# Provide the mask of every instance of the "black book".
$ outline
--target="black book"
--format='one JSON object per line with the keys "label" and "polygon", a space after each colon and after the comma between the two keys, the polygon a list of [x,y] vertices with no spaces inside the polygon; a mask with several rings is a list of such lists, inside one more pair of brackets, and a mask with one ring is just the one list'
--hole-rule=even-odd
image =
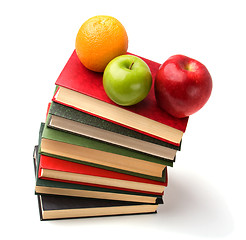
{"label": "black book", "polygon": [[[73,218],[92,217],[107,216],[120,215],[139,214],[156,213],[158,205],[157,203],[143,203],[128,201],[124,201],[104,199],[81,197],[63,196],[59,195],[55,195],[37,194],[38,200],[40,216],[40,220],[45,220],[66,219]],[[34,166],[37,167],[36,163],[34,157]],[[41,127],[40,131],[41,133],[42,129]],[[34,148],[37,150],[37,147]]]}
{"label": "black book", "polygon": [[90,198],[72,197],[65,196],[45,195],[38,195],[38,199],[40,212],[40,219],[43,220],[68,219],[72,218],[95,217],[104,216],[125,215],[134,214],[153,213],[157,213],[157,204],[147,204],[132,202],[120,201],[101,199]]}

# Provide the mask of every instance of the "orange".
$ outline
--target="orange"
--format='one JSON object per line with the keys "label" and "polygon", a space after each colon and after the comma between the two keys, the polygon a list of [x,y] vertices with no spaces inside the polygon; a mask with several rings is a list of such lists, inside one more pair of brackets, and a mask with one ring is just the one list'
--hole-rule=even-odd
{"label": "orange", "polygon": [[99,72],[103,72],[108,63],[114,58],[118,56],[126,53],[128,48],[128,37],[126,31],[124,27],[116,18],[110,16],[98,15],[100,16],[95,16],[89,19],[83,23],[78,32],[76,38],[75,49],[78,57],[84,66],[93,71]]}

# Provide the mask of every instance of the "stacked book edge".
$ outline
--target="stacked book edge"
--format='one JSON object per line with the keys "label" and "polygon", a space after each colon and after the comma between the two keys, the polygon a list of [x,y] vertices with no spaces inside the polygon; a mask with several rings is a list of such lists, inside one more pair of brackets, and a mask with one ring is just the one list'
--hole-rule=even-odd
{"label": "stacked book edge", "polygon": [[[164,191],[168,184],[168,168],[174,165],[176,158],[176,152],[180,151],[182,138],[189,118],[177,119],[160,110],[155,101],[153,87],[147,98],[140,103],[130,107],[121,107],[116,105],[107,97],[102,85],[102,75],[88,70],[79,61],[74,51],[56,82],[56,90],[48,109],[45,123],[41,123],[40,127],[38,144],[34,147],[34,152],[33,156],[36,176],[35,191],[38,197],[41,220],[102,216],[122,215],[148,213],[156,213],[159,204],[163,204]],[[152,61],[142,58],[150,67],[153,79],[160,65]]]}

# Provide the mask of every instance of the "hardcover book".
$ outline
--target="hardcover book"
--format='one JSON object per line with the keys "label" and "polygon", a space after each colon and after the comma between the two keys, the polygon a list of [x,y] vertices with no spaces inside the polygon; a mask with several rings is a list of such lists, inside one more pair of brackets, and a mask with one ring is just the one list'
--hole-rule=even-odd
{"label": "hardcover book", "polygon": [[122,215],[135,214],[152,213],[156,213],[158,205],[156,204],[150,204],[133,202],[119,201],[92,198],[70,197],[65,196],[45,195],[38,195],[38,199],[40,214],[40,220],[51,220],[60,219],[79,218],[88,217],[107,216]]}
{"label": "hardcover book", "polygon": [[38,178],[39,165],[40,159],[40,154],[38,154],[38,145],[34,147],[33,157],[35,172],[36,179],[35,190],[35,194],[45,194],[58,195],[80,197],[95,198],[104,199],[126,201],[141,202],[146,203],[150,203],[163,204],[162,195],[152,194],[140,192],[106,188],[91,186],[80,184],[76,184],[51,180],[42,179]]}
{"label": "hardcover book", "polygon": [[132,149],[138,151],[168,159],[174,160],[176,155],[176,151],[181,148],[173,145],[133,130],[113,123],[74,109],[58,103],[52,102],[50,110],[50,120],[47,126],[55,129],[64,131],[93,138],[113,144]]}
{"label": "hardcover book", "polygon": [[59,86],[53,98],[53,101],[66,105],[87,113],[107,120],[150,136],[173,144],[179,146],[188,121],[188,117],[180,119],[173,117],[159,108],[156,102],[153,86],[156,73],[161,65],[145,58],[142,58],[147,64],[152,72],[153,84],[149,94],[143,101],[135,105],[127,107],[122,107],[117,105],[109,99],[104,90],[102,82],[102,74],[91,71],[82,65],[76,54],[76,52],[74,51],[58,78],[55,85]]}
{"label": "hardcover book", "polygon": [[167,184],[167,180],[165,183],[137,177],[125,174],[110,171],[85,165],[63,160],[56,158],[41,155],[39,167],[38,178],[43,179],[62,181],[86,185],[117,189],[123,190],[144,192],[154,194],[163,194],[164,189]]}
{"label": "hardcover book", "polygon": [[46,122],[42,136],[40,150],[41,154],[66,160],[107,169],[141,177],[148,178],[158,181],[163,181],[166,173],[166,164],[173,166],[173,161],[169,161],[165,159],[153,156],[127,149],[82,136],[75,135],[49,128],[46,126],[49,120],[49,116]]}
{"label": "hardcover book", "polygon": [[[76,218],[88,217],[103,216],[124,215],[131,214],[156,213],[158,205],[157,203],[145,203],[134,201],[134,202],[94,198],[65,196],[57,195],[37,195],[38,199],[39,208],[40,216],[40,220],[44,220]],[[41,123],[40,132],[40,136],[41,136],[44,125]],[[37,152],[34,151],[35,156]],[[36,159],[34,156],[34,160]],[[36,164],[33,165],[36,166]]]}

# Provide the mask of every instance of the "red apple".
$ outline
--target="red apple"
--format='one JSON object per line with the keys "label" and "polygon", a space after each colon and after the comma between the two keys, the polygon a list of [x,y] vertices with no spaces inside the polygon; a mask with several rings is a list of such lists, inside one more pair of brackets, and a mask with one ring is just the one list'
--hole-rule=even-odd
{"label": "red apple", "polygon": [[160,67],[157,73],[155,80],[155,95],[157,103],[161,108],[170,114],[176,117],[181,118],[189,116],[194,113],[201,109],[208,100],[211,94],[212,88],[212,79],[209,72],[205,66],[201,63],[196,60],[183,55],[174,55],[165,61]]}

